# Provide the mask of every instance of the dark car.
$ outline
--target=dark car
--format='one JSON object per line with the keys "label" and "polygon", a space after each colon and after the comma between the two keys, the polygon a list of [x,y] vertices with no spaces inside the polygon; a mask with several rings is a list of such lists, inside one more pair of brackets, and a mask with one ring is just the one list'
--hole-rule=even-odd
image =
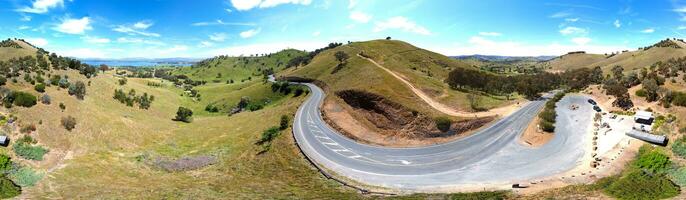
{"label": "dark car", "polygon": [[594,100],[590,99],[588,99],[588,102],[593,105],[597,105],[597,104]]}
{"label": "dark car", "polygon": [[601,108],[597,106],[593,106],[593,109],[597,112],[601,112]]}

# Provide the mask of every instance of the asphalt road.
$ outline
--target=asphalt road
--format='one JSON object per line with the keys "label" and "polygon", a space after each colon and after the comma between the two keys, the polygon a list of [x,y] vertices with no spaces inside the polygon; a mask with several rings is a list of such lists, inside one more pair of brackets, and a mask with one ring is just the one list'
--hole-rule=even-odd
{"label": "asphalt road", "polygon": [[[531,148],[518,143],[519,136],[544,105],[544,101],[533,101],[524,105],[521,109],[474,134],[465,138],[442,144],[422,147],[404,148],[391,148],[361,144],[342,135],[327,125],[320,115],[320,108],[325,96],[323,90],[313,84],[305,83],[311,90],[311,95],[301,106],[294,117],[293,133],[302,150],[310,159],[339,176],[343,176],[365,184],[399,189],[416,190],[429,190],[475,184],[510,184],[555,175],[569,170],[580,164],[584,151],[584,135],[592,120],[592,108],[583,96],[567,96],[558,103],[558,111],[556,135],[550,142],[538,148]],[[572,111],[567,108],[572,103],[579,105],[580,109]]]}

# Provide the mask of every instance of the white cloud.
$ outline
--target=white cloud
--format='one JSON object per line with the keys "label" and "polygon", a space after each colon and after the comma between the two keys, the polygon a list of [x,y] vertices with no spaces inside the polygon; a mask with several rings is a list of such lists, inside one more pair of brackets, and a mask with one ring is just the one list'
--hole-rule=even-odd
{"label": "white cloud", "polygon": [[233,11],[230,9],[226,9],[224,10],[228,13],[232,13]]}
{"label": "white cloud", "polygon": [[135,38],[121,37],[117,39],[118,44],[119,43],[127,43],[142,44],[157,45],[161,45],[159,46],[165,45],[165,43],[158,41],[150,40],[146,40],[139,38]]}
{"label": "white cloud", "polygon": [[87,30],[92,30],[92,28],[90,25],[91,22],[89,17],[84,17],[80,19],[74,19],[66,18],[68,19],[63,19],[61,24],[57,25],[54,29],[55,30],[63,33],[72,34],[82,34]]}
{"label": "white cloud", "polygon": [[619,20],[615,20],[613,24],[616,28],[620,28],[621,26],[621,24]]}
{"label": "white cloud", "polygon": [[369,15],[359,11],[352,11],[350,14],[349,18],[355,21],[362,23],[366,23],[371,20],[372,16]]}
{"label": "white cloud", "polygon": [[133,26],[134,28],[139,29],[146,29],[151,26],[153,25],[153,23],[148,21],[138,21],[140,22],[136,22]]}
{"label": "white cloud", "polygon": [[422,26],[418,25],[404,17],[400,16],[390,18],[385,21],[376,22],[373,32],[380,32],[389,29],[398,29],[402,30],[406,32],[410,32],[419,34],[424,35],[431,35],[431,32]]}
{"label": "white cloud", "polygon": [[551,18],[561,18],[566,17],[571,15],[571,13],[565,11],[561,11],[556,13],[555,13],[549,16]]}
{"label": "white cloud", "polygon": [[283,4],[307,5],[311,4],[312,0],[231,0],[231,2],[235,9],[239,11],[246,11],[257,7],[261,8],[265,8],[274,7]]}
{"label": "white cloud", "polygon": [[63,55],[68,57],[85,58],[105,58],[107,57],[105,53],[101,51],[96,49],[84,48],[79,48],[77,49],[69,49],[62,51],[58,51]]}
{"label": "white cloud", "polygon": [[563,35],[580,34],[586,34],[589,32],[585,29],[576,27],[569,26],[562,29],[559,32]]}
{"label": "white cloud", "polygon": [[49,42],[46,39],[42,38],[27,38],[26,41],[38,47],[42,47],[46,46]]}
{"label": "white cloud", "polygon": [[314,37],[318,37],[321,33],[320,31],[316,31],[312,33],[313,38]]}
{"label": "white cloud", "polygon": [[651,28],[646,29],[641,31],[643,33],[651,33],[655,32],[655,29]]}
{"label": "white cloud", "polygon": [[23,25],[16,28],[19,30],[23,30],[32,28],[29,26]]}
{"label": "white cloud", "polygon": [[479,35],[484,36],[500,36],[503,34],[496,32],[479,32]]}
{"label": "white cloud", "polygon": [[245,31],[244,31],[239,34],[241,38],[249,38],[254,36],[260,32],[261,30],[261,28],[256,28],[258,29],[252,29]]}
{"label": "white cloud", "polygon": [[681,13],[686,13],[686,6],[684,6],[682,7],[673,9],[674,12]]}
{"label": "white cloud", "polygon": [[489,40],[485,38],[477,36],[470,38],[467,44],[457,44],[451,45],[441,44],[434,47],[429,47],[428,49],[447,55],[471,55],[475,54],[490,55],[517,56],[529,56],[552,55],[562,55],[572,51],[585,51],[591,53],[601,53],[614,52],[629,49],[628,47],[622,46],[608,46],[586,45],[580,45],[576,44],[572,45],[563,45],[555,43],[547,44],[530,44],[506,41],[504,42]]}
{"label": "white cloud", "polygon": [[327,42],[307,41],[293,41],[289,42],[264,43],[244,45],[242,46],[233,46],[222,48],[215,49],[201,53],[206,57],[220,55],[238,56],[242,55],[274,53],[282,50],[292,48],[292,49],[305,50],[311,51],[322,47],[327,45]]}
{"label": "white cloud", "polygon": [[48,12],[50,8],[54,8],[59,6],[63,7],[65,5],[64,4],[63,0],[36,0],[32,3],[32,7],[25,7],[15,10],[19,12],[33,13],[40,14]]}
{"label": "white cloud", "polygon": [[201,41],[201,44],[200,42],[199,47],[204,48],[214,46],[214,43],[207,41]]}
{"label": "white cloud", "polygon": [[224,42],[227,37],[228,36],[224,33],[215,33],[210,35],[209,34],[209,39],[213,41],[220,42]]}
{"label": "white cloud", "polygon": [[565,21],[570,22],[576,22],[581,18],[566,18]]}
{"label": "white cloud", "polygon": [[109,43],[110,41],[110,39],[106,38],[101,38],[93,36],[86,36],[81,38],[83,39],[83,40],[89,43],[102,44]]}
{"label": "white cloud", "polygon": [[256,24],[254,23],[250,23],[232,22],[225,22],[221,20],[215,20],[217,21],[209,22],[197,22],[190,25],[195,26],[206,26],[219,25],[223,25],[240,26],[256,26]]}
{"label": "white cloud", "polygon": [[180,52],[188,50],[188,47],[184,45],[176,45],[172,47],[167,49],[160,49],[158,53],[162,55],[171,54],[171,53]]}
{"label": "white cloud", "polygon": [[686,30],[686,26],[678,26],[677,29],[680,30]]}
{"label": "white cloud", "polygon": [[31,21],[32,17],[28,15],[23,15],[20,19],[20,21]]}
{"label": "white cloud", "polygon": [[348,9],[352,9],[353,8],[357,5],[358,1],[356,0],[349,0]]}
{"label": "white cloud", "polygon": [[572,42],[578,45],[582,45],[581,46],[585,45],[591,41],[591,39],[587,37],[575,37],[577,38],[572,38]]}

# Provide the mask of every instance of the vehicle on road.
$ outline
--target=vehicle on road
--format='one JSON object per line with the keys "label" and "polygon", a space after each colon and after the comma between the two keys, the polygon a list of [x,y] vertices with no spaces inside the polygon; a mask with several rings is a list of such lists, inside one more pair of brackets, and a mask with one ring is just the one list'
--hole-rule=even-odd
{"label": "vehicle on road", "polygon": [[597,105],[597,101],[596,103],[593,99],[588,99],[588,102],[593,105]]}
{"label": "vehicle on road", "polygon": [[597,112],[601,112],[602,111],[600,107],[596,106],[593,106],[593,109]]}

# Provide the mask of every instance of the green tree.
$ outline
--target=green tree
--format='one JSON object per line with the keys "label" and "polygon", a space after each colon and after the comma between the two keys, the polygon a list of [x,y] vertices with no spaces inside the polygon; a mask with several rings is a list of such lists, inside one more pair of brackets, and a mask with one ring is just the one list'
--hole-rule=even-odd
{"label": "green tree", "polygon": [[440,118],[436,118],[434,121],[436,125],[436,128],[443,132],[445,132],[449,131],[451,126],[452,122],[451,120],[445,117],[438,117]]}
{"label": "green tree", "polygon": [[193,111],[189,109],[184,107],[179,107],[175,119],[177,121],[182,121],[188,123],[190,123],[192,120]]}
{"label": "green tree", "polygon": [[41,93],[45,92],[45,87],[46,87],[44,83],[39,83],[35,85],[34,88],[37,91]]}
{"label": "green tree", "polygon": [[81,81],[78,81],[74,84],[69,86],[69,91],[67,92],[71,95],[75,95],[78,99],[83,100],[86,93],[86,87],[85,83]]}
{"label": "green tree", "polygon": [[282,130],[284,130],[288,128],[289,124],[289,117],[286,115],[282,115],[280,121],[280,125],[279,129]]}

